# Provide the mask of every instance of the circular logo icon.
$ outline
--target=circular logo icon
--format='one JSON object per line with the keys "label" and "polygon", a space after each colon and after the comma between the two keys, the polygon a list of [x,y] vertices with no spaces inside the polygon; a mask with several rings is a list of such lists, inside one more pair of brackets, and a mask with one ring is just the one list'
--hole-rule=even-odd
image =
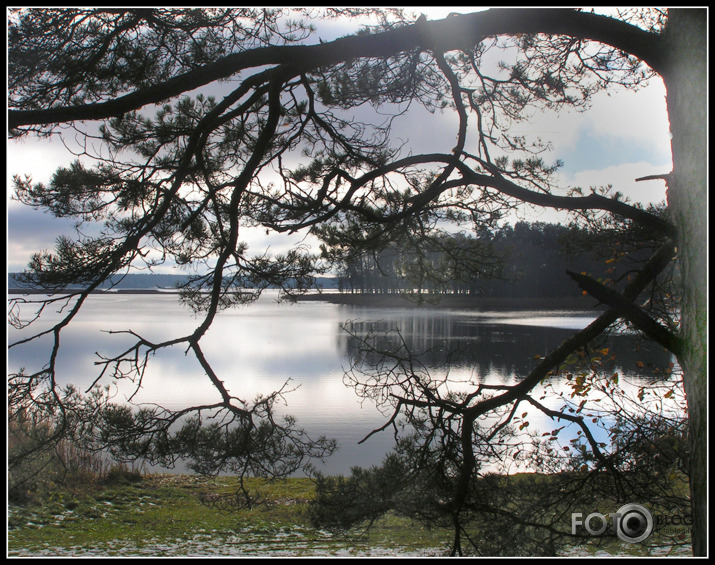
{"label": "circular logo icon", "polygon": [[643,506],[636,504],[626,504],[620,508],[616,514],[617,519],[615,525],[616,535],[623,541],[630,543],[637,543],[646,539],[651,533],[653,529],[653,519],[651,513]]}

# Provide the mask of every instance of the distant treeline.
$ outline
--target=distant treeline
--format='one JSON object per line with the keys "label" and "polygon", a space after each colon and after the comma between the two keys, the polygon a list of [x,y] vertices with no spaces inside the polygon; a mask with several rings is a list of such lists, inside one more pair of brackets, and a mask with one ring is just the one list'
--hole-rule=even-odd
{"label": "distant treeline", "polygon": [[[147,291],[161,289],[173,289],[182,284],[188,281],[189,277],[185,275],[132,273],[123,276],[115,275],[105,282],[98,288],[102,290],[114,289],[119,290],[142,290]],[[33,290],[26,284],[22,283],[18,277],[20,273],[8,273],[8,289],[18,291],[28,289]],[[327,277],[318,277],[317,283],[320,288],[336,288],[336,283],[335,279]],[[75,289],[82,288],[82,285],[68,285],[68,289]]]}
{"label": "distant treeline", "polygon": [[[492,298],[546,298],[579,296],[581,292],[565,271],[585,272],[598,279],[615,279],[634,266],[631,261],[620,263],[617,259],[624,234],[597,235],[584,229],[556,224],[520,222],[494,231],[486,231],[475,237],[458,234],[410,245],[391,243],[376,249],[333,254],[336,277],[317,277],[317,288],[339,290],[344,293],[391,294],[417,292],[423,293],[465,295]],[[147,291],[175,288],[189,279],[187,275],[133,273],[122,276],[116,275],[102,285],[100,289]],[[16,273],[8,273],[8,288],[12,291],[29,288],[19,280]],[[647,245],[641,253],[635,253],[635,260],[648,255]]]}
{"label": "distant treeline", "polygon": [[[565,271],[584,272],[598,279],[615,279],[634,264],[617,264],[619,240],[593,242],[593,233],[580,228],[554,224],[521,222],[490,232],[485,232],[476,237],[460,235],[451,236],[427,253],[391,244],[378,252],[374,250],[358,254],[352,253],[342,261],[338,273],[338,287],[341,292],[383,294],[413,292],[443,294],[460,294],[496,298],[546,298],[579,296],[582,292]],[[413,267],[419,261],[421,268]]]}
{"label": "distant treeline", "polygon": [[[103,283],[99,288],[105,290],[112,288],[121,289],[152,290],[163,288],[174,288],[176,285],[186,281],[188,277],[182,275],[137,273],[135,274],[128,274],[123,276],[115,275]],[[33,288],[20,280],[19,273],[8,273],[8,289],[31,289]],[[83,288],[83,285],[68,285],[68,289],[74,289]]]}

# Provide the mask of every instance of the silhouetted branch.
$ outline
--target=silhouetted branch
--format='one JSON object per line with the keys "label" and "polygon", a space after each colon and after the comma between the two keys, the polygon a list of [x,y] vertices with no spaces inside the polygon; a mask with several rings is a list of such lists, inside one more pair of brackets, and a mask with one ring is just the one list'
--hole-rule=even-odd
{"label": "silhouetted branch", "polygon": [[579,287],[601,302],[606,304],[632,323],[649,337],[679,357],[683,354],[684,343],[679,337],[654,320],[642,309],[616,291],[583,274],[567,271],[570,277],[576,281]]}

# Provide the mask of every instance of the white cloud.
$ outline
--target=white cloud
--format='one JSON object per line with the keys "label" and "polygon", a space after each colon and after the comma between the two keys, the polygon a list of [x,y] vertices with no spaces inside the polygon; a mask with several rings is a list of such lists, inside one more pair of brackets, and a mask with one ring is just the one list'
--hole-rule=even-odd
{"label": "white cloud", "polygon": [[35,210],[14,201],[8,202],[6,223],[7,235],[7,269],[11,272],[20,271],[25,268],[32,254],[42,250],[50,250],[54,248],[56,239],[59,235],[66,235],[70,236],[74,234],[73,222],[65,219],[59,219],[47,213]]}
{"label": "white cloud", "polygon": [[627,144],[630,152],[640,152],[644,159],[648,158],[661,160],[670,153],[669,125],[665,100],[665,90],[661,80],[655,79],[646,87],[638,91],[617,90],[600,93],[594,97],[590,108],[584,112],[565,110],[558,113],[552,112],[537,113],[530,121],[516,124],[511,132],[533,137],[538,136],[553,144],[552,158],[562,158],[574,149],[578,143],[586,137],[596,138],[603,144],[614,143]]}
{"label": "white cloud", "polygon": [[292,234],[287,234],[277,233],[272,231],[268,232],[264,228],[256,227],[242,227],[240,231],[240,240],[248,244],[249,255],[260,254],[267,250],[269,254],[274,255],[283,254],[300,245],[305,246],[313,253],[318,252],[319,241],[315,237],[303,232]]}
{"label": "white cloud", "polygon": [[[560,185],[567,188],[581,187],[586,195],[590,193],[590,189],[604,187],[611,184],[613,191],[621,192],[632,203],[639,202],[645,204],[662,202],[666,197],[666,189],[664,181],[656,180],[636,182],[636,178],[649,175],[667,173],[670,169],[665,166],[660,168],[647,161],[641,161],[611,166],[600,169],[583,170],[569,175],[562,175]],[[524,206],[516,213],[515,220],[538,221],[548,223],[567,223],[571,217],[570,212],[546,208],[538,208],[531,206]]]}
{"label": "white cloud", "polygon": [[586,170],[578,172],[566,179],[570,186],[580,186],[587,192],[590,187],[596,187],[612,185],[614,189],[620,192],[634,202],[656,203],[666,199],[666,189],[664,181],[656,180],[636,182],[635,179],[649,175],[666,173],[670,170],[659,169],[649,162],[642,161],[640,162],[623,164],[599,170]]}
{"label": "white cloud", "polygon": [[11,182],[14,175],[22,177],[28,175],[32,177],[33,182],[47,183],[58,167],[67,165],[76,159],[58,139],[36,138],[28,137],[17,140],[8,141],[6,149],[8,188],[12,187]]}
{"label": "white cloud", "polygon": [[610,95],[601,95],[597,97],[590,111],[584,116],[586,125],[599,135],[619,137],[634,140],[657,151],[669,150],[669,124],[665,96],[665,88],[661,79],[653,79],[647,87],[636,92],[630,91],[623,91]]}

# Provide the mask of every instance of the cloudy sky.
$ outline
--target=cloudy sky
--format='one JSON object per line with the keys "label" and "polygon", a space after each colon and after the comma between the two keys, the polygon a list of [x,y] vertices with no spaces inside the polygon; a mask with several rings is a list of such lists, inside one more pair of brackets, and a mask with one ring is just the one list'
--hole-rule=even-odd
{"label": "cloudy sky", "polygon": [[[665,187],[663,181],[635,182],[635,178],[647,175],[668,173],[671,168],[670,146],[664,87],[658,78],[639,91],[613,91],[596,96],[590,110],[583,114],[575,113],[547,114],[535,116],[531,123],[520,125],[525,131],[552,141],[554,150],[545,158],[550,161],[561,159],[564,163],[560,178],[562,186],[580,186],[584,188],[609,184],[636,202],[659,202],[665,198]],[[8,141],[6,153],[7,163],[7,269],[11,272],[22,270],[33,252],[52,248],[57,235],[73,235],[72,222],[59,220],[46,213],[25,207],[11,199],[13,174],[31,175],[35,182],[47,182],[58,166],[67,166],[75,157],[60,143],[29,138],[18,141]],[[443,121],[426,123],[421,120],[407,119],[397,135],[416,148],[426,140],[439,144],[441,151],[452,147],[455,139],[454,116],[448,113],[441,117]],[[258,251],[270,245],[272,251],[277,252],[301,239],[268,238],[262,230],[249,235],[249,246]],[[551,212],[525,213],[524,219],[553,221],[558,218]],[[447,12],[465,9],[446,8],[430,10],[418,9],[429,13],[430,19],[437,19]]]}

